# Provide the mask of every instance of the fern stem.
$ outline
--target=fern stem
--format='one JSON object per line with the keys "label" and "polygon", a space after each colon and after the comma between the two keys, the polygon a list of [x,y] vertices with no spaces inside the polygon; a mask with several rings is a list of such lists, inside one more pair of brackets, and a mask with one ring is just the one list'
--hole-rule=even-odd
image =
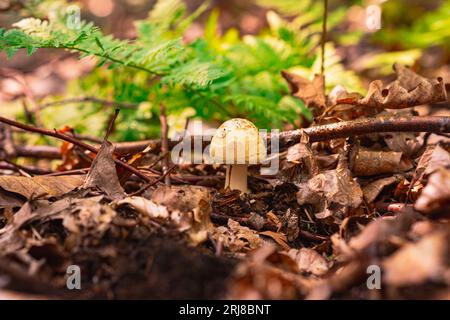
{"label": "fern stem", "polygon": [[92,52],[82,48],[71,46],[63,46],[63,48],[69,50],[73,50],[85,53],[90,55],[94,55],[101,58],[107,59],[112,62],[116,63],[129,67],[142,71],[144,71],[151,74],[155,76],[163,76],[167,74],[168,73],[161,73],[144,67],[136,64],[132,63],[127,64],[120,60],[111,57],[107,55],[96,52]]}

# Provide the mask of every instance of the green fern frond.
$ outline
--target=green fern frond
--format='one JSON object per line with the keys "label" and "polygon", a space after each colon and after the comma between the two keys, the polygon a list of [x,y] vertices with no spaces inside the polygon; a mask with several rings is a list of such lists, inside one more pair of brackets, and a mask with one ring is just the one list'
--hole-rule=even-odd
{"label": "green fern frond", "polygon": [[192,60],[187,63],[173,69],[171,73],[163,78],[162,81],[165,83],[175,83],[187,85],[192,86],[205,87],[211,84],[213,81],[223,77],[227,74],[222,68],[214,64],[207,62],[201,62],[196,60]]}

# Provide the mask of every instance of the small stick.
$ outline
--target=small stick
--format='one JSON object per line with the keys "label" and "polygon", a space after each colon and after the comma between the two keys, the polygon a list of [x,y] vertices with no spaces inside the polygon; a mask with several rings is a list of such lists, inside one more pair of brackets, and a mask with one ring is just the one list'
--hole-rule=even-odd
{"label": "small stick", "polygon": [[[99,150],[95,147],[94,147],[71,136],[61,133],[56,130],[53,131],[51,130],[39,128],[33,126],[20,123],[10,119],[5,118],[0,116],[0,122],[2,122],[21,129],[40,134],[50,136],[66,141],[97,154]],[[133,173],[147,182],[151,182],[151,179],[137,169],[122,161],[118,159],[113,159],[116,164]]]}
{"label": "small stick", "polygon": [[171,185],[170,176],[168,173],[169,163],[169,155],[168,132],[168,126],[167,121],[166,110],[165,106],[161,102],[160,107],[160,111],[161,133],[161,152],[162,152],[164,156],[162,160],[163,164],[162,168],[163,170],[163,174],[165,182],[165,184],[169,186]]}
{"label": "small stick", "polygon": [[120,109],[118,108],[116,108],[113,117],[110,119],[106,134],[105,135],[103,142],[106,142],[108,139],[111,133],[115,122],[120,111]]}
{"label": "small stick", "polygon": [[158,178],[152,182],[148,183],[142,187],[142,188],[137,191],[130,194],[128,195],[131,196],[137,196],[141,194],[149,188],[161,181],[165,179],[165,177],[177,166],[174,164],[162,175]]}

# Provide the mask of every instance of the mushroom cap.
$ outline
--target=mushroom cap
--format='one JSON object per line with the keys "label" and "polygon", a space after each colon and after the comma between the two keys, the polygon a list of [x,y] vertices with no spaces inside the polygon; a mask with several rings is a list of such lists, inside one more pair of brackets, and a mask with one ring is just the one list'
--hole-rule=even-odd
{"label": "mushroom cap", "polygon": [[237,118],[224,122],[217,130],[211,141],[210,148],[210,155],[215,163],[226,164],[258,164],[266,158],[267,153],[264,141],[257,128],[253,123],[245,119]]}

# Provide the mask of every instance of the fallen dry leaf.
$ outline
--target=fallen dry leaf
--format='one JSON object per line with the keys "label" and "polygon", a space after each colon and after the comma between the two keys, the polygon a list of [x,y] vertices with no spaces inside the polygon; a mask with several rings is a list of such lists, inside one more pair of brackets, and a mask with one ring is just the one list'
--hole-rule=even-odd
{"label": "fallen dry leaf", "polygon": [[84,177],[83,175],[68,175],[64,176],[40,176],[32,177],[10,176],[0,176],[0,194],[4,190],[22,195],[28,200],[43,197],[58,197],[64,195],[78,187],[83,183]]}
{"label": "fallen dry leaf", "polygon": [[427,79],[415,73],[408,68],[398,64],[394,64],[394,69],[397,74],[397,80],[384,87],[382,80],[376,80],[371,82],[367,93],[365,97],[360,99],[346,98],[337,102],[352,104],[374,108],[385,109],[383,108],[398,109],[412,107],[424,104],[428,104],[447,101],[445,85],[442,78],[432,79]]}
{"label": "fallen dry leaf", "polygon": [[450,249],[450,234],[447,228],[447,232],[441,231],[434,232],[424,237],[416,243],[408,243],[392,255],[383,261],[382,265],[383,271],[383,281],[387,284],[400,287],[405,286],[419,285],[427,281],[442,281],[450,286],[450,267],[449,263]]}
{"label": "fallen dry leaf", "polygon": [[402,177],[398,175],[394,175],[392,176],[375,180],[363,187],[363,191],[364,199],[365,199],[367,203],[371,203],[375,201],[375,200],[383,190],[386,187],[394,184],[399,182],[402,178]]}
{"label": "fallen dry leaf", "polygon": [[223,226],[220,226],[214,229],[211,234],[211,238],[220,243],[226,248],[232,252],[243,252],[260,247],[263,242],[259,236],[257,232],[247,227],[242,226],[237,222],[229,218],[227,227]]}
{"label": "fallen dry leaf", "polygon": [[297,97],[301,99],[313,112],[316,115],[320,114],[322,110],[326,107],[326,98],[324,94],[324,80],[323,76],[319,75],[315,75],[313,80],[311,81],[303,77],[296,74],[285,71],[282,71],[282,75],[288,83],[292,94]]}
{"label": "fallen dry leaf", "polygon": [[450,210],[450,170],[442,168],[430,175],[427,184],[423,190],[420,196],[417,200],[414,206],[415,209],[423,213],[429,214],[442,212],[448,214]]}
{"label": "fallen dry leaf", "polygon": [[313,274],[317,276],[322,276],[328,272],[329,268],[329,264],[325,258],[314,250],[307,248],[303,248],[299,249],[290,249],[287,254],[296,262],[298,267],[301,272],[305,272]]}
{"label": "fallen dry leaf", "polygon": [[114,147],[110,142],[104,141],[96,157],[92,163],[89,173],[87,176],[83,186],[84,189],[93,188],[97,188],[103,191],[110,197],[114,199],[119,199],[125,196],[124,190],[120,184],[117,174],[116,167],[113,157]]}
{"label": "fallen dry leaf", "polygon": [[387,151],[380,151],[362,150],[360,149],[356,154],[353,163],[352,172],[357,176],[368,176],[389,173],[394,173],[399,171],[402,154],[401,152]]}
{"label": "fallen dry leaf", "polygon": [[180,230],[186,230],[192,243],[197,245],[207,240],[208,232],[212,230],[213,226],[211,222],[211,195],[206,187],[184,185],[182,186],[161,186],[154,191],[152,195],[152,201],[161,206],[165,207],[169,210],[172,221],[177,225]]}
{"label": "fallen dry leaf", "polygon": [[[358,183],[354,181],[348,168],[346,160],[339,160],[338,167],[334,170],[328,170],[315,176],[305,183],[297,184],[299,190],[297,193],[297,201],[299,205],[310,204],[314,206],[316,213],[321,213],[321,218],[332,214],[345,213],[352,208],[357,208],[362,202],[363,193]],[[326,209],[330,209],[329,214],[325,215]]]}

